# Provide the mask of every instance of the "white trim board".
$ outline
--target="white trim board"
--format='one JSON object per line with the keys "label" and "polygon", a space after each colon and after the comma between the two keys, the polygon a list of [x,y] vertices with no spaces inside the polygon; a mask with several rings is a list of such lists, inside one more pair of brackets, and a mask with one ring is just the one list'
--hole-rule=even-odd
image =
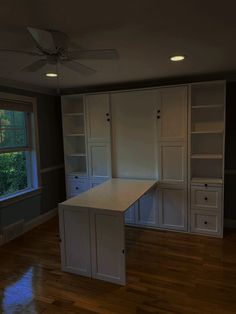
{"label": "white trim board", "polygon": [[[20,236],[29,231],[49,220],[56,216],[57,216],[58,212],[58,208],[55,208],[46,213],[39,216],[25,223],[24,224],[23,232],[18,236]],[[6,243],[6,241],[4,241],[4,238],[1,234],[0,237],[0,246]]]}

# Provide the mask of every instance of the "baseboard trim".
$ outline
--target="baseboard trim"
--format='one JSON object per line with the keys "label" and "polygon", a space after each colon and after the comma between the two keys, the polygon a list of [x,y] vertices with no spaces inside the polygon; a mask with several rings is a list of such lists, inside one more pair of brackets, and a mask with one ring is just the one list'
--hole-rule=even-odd
{"label": "baseboard trim", "polygon": [[48,212],[37,217],[30,221],[25,223],[24,226],[24,233],[32,229],[49,220],[54,217],[58,214],[58,209],[56,208],[52,210],[51,210]]}
{"label": "baseboard trim", "polygon": [[[23,233],[18,236],[20,236],[25,233],[38,226],[56,216],[57,216],[58,212],[58,208],[55,208],[46,213],[39,216],[25,223],[24,222],[24,226]],[[0,246],[6,243],[4,240],[4,238],[1,234],[0,236]]]}
{"label": "baseboard trim", "polygon": [[224,227],[229,228],[236,228],[236,220],[230,219],[224,219]]}

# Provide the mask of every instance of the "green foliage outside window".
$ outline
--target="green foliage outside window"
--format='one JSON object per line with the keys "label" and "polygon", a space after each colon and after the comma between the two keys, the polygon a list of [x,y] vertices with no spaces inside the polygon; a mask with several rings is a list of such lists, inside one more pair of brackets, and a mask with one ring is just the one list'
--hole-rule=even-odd
{"label": "green foliage outside window", "polygon": [[[11,194],[24,189],[28,188],[27,175],[27,165],[26,156],[27,152],[19,150],[27,146],[27,139],[26,124],[25,113],[17,111],[0,110],[0,197],[6,195]],[[10,152],[9,149],[15,150]]]}

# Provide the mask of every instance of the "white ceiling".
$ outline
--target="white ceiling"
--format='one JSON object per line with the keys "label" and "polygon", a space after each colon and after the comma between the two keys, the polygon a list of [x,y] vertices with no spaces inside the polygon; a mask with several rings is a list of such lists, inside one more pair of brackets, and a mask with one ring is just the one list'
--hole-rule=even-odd
{"label": "white ceiling", "polygon": [[[55,29],[67,33],[71,39],[73,49],[77,46],[86,49],[116,48],[121,58],[116,61],[93,61],[83,60],[83,64],[90,66],[96,70],[96,74],[89,76],[81,76],[68,69],[60,69],[60,88],[82,88],[97,85],[149,80],[161,80],[186,76],[231,72],[236,71],[236,0],[219,1],[203,0],[93,0],[69,0],[65,1],[59,0],[0,0],[0,48],[23,49],[33,51],[35,48],[34,43],[26,27],[31,26],[38,28]],[[37,86],[43,88],[56,88],[56,80],[47,78],[44,74],[53,69],[51,65],[35,73],[23,73],[19,70],[38,58],[0,52],[0,75],[1,81],[6,80]],[[173,63],[169,61],[169,56],[173,54],[184,54],[189,57],[183,63]]]}

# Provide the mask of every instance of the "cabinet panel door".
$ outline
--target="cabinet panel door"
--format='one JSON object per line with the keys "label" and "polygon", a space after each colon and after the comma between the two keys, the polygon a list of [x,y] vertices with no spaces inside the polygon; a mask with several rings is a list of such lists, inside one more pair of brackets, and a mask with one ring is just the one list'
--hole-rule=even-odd
{"label": "cabinet panel door", "polygon": [[157,91],[158,98],[157,105],[157,113],[158,137],[159,141],[186,141],[187,137],[187,86],[182,86],[180,87],[174,87],[161,89]]}
{"label": "cabinet panel door", "polygon": [[87,132],[88,142],[110,142],[110,121],[110,117],[109,98],[109,94],[98,94],[94,95],[86,95],[86,112]]}
{"label": "cabinet panel door", "polygon": [[125,223],[128,224],[135,224],[135,220],[136,214],[135,216],[136,210],[138,207],[138,203],[136,203],[132,205],[125,213]]}
{"label": "cabinet panel door", "polygon": [[159,177],[159,181],[162,183],[175,184],[179,184],[183,185],[187,183],[187,150],[185,142],[160,142],[159,145],[158,157],[159,165],[158,170]]}
{"label": "cabinet panel door", "polygon": [[187,230],[187,193],[186,189],[173,189],[175,188],[164,189],[164,188],[159,191],[160,198],[159,196],[159,222],[162,227],[170,229],[183,230]]}
{"label": "cabinet panel door", "polygon": [[140,225],[153,226],[157,226],[158,218],[158,210],[157,205],[158,207],[157,198],[157,193],[156,189],[153,189],[144,194],[139,200],[138,209],[137,207],[136,214],[136,223]]}
{"label": "cabinet panel door", "polygon": [[91,214],[92,248],[92,277],[95,278],[104,280],[123,285],[125,282],[125,253],[124,220],[124,214],[110,214],[106,212],[103,213],[101,210],[93,210],[93,213]]}
{"label": "cabinet panel door", "polygon": [[62,265],[62,269],[65,271],[71,272],[86,276],[91,276],[90,236],[90,227],[89,214],[88,210],[84,208],[80,210],[62,209],[59,210],[60,224],[61,248]]}
{"label": "cabinet panel door", "polygon": [[156,172],[156,121],[155,109],[156,103],[156,91],[130,91],[128,92],[111,93],[112,125],[112,141],[113,175],[114,177],[133,178],[156,178]]}
{"label": "cabinet panel door", "polygon": [[108,143],[89,143],[88,145],[89,159],[89,173],[91,178],[96,178],[105,179],[110,177],[111,175],[111,159],[110,144]]}

